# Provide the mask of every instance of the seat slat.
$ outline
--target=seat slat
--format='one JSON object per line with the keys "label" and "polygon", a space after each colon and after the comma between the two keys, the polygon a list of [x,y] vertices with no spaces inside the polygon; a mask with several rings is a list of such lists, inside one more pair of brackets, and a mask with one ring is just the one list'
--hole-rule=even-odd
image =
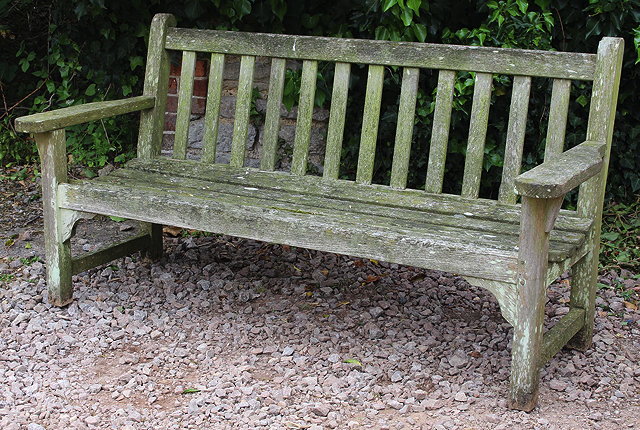
{"label": "seat slat", "polygon": [[502,179],[500,187],[498,200],[503,203],[510,204],[515,204],[517,200],[517,195],[514,188],[515,181],[515,177],[519,175],[521,171],[522,158],[525,136],[529,100],[531,84],[531,77],[527,76],[518,76],[514,77],[506,142],[503,168]]}
{"label": "seat slat", "polygon": [[476,75],[473,99],[468,141],[463,178],[462,190],[461,195],[465,197],[474,198],[478,198],[484,156],[484,152],[491,98],[492,78],[492,74],[478,73]]}
{"label": "seat slat", "polygon": [[350,75],[350,64],[337,62],[335,66],[334,78],[330,111],[327,134],[323,178],[337,179],[339,175],[340,160],[343,140]]}
{"label": "seat slat", "polygon": [[440,70],[436,98],[436,104],[434,113],[426,181],[425,190],[431,193],[440,193],[442,190],[450,126],[452,105],[456,72],[449,70]]}
{"label": "seat slat", "polygon": [[185,159],[186,155],[191,111],[191,102],[193,93],[195,65],[196,61],[196,53],[192,51],[185,51],[182,58],[181,75],[178,102],[175,132],[175,137],[172,157],[178,159]]}
{"label": "seat slat", "polygon": [[[416,210],[405,208],[390,207],[366,202],[350,202],[329,196],[321,197],[305,194],[293,194],[287,191],[264,188],[248,187],[236,183],[220,182],[212,182],[197,178],[174,177],[154,172],[142,172],[132,169],[119,169],[111,174],[109,178],[99,179],[106,182],[135,183],[143,177],[145,181],[183,189],[192,189],[194,194],[205,192],[216,192],[241,196],[252,197],[256,196],[273,202],[288,203],[293,201],[297,204],[308,206],[310,211],[314,207],[366,215],[374,215],[394,219],[398,219],[438,226],[447,231],[451,228],[476,231],[485,234],[489,237],[496,235],[502,235],[511,237],[513,244],[517,244],[521,226],[500,220],[487,220],[463,216],[454,216],[450,214],[439,214],[428,211]],[[551,234],[551,239],[556,257],[565,256],[584,242],[585,233],[558,231],[553,230]]]}
{"label": "seat slat", "polygon": [[368,69],[368,74],[364,107],[362,128],[356,177],[356,182],[366,184],[372,183],[377,138],[383,86],[384,78],[384,67],[377,65],[370,65]]}
{"label": "seat slat", "polygon": [[216,52],[231,54],[288,58],[301,60],[310,59],[321,61],[390,65],[436,69],[465,70],[508,75],[525,75],[569,79],[592,80],[595,72],[595,54],[589,54],[530,50],[508,49],[488,47],[433,44],[374,40],[342,39],[322,37],[246,33],[191,29],[175,29],[169,28],[165,45],[168,49]]}
{"label": "seat slat", "polygon": [[[338,218],[319,209],[311,212],[297,205],[279,205],[264,200],[243,198],[221,194],[211,194],[204,198],[178,190],[149,184],[134,188],[96,183],[86,186],[79,184],[61,184],[60,189],[62,196],[61,207],[70,209],[117,216],[149,222],[170,224],[176,226],[289,245],[420,267],[424,267],[482,278],[514,282],[517,264],[515,252],[497,251],[489,247],[481,245],[482,241],[464,237],[477,245],[463,244],[456,237],[432,234],[428,231],[418,231],[410,225],[405,227],[381,225],[370,217],[353,215],[348,218]],[[190,214],[184,217],[185,210]]]}
{"label": "seat slat", "polygon": [[238,87],[237,91],[233,134],[230,161],[230,165],[237,167],[243,167],[248,135],[248,129],[251,105],[255,57],[246,55],[241,57]]}
{"label": "seat slat", "polygon": [[553,156],[558,155],[563,152],[570,97],[571,80],[555,79],[553,82],[551,104],[550,102],[549,119],[546,138],[544,161],[549,161]]}
{"label": "seat slat", "polygon": [[404,68],[402,82],[399,105],[395,142],[390,183],[391,187],[400,188],[406,188],[409,166],[411,146],[414,124],[414,120],[418,86],[419,74],[419,69],[415,68]]}
{"label": "seat slat", "polygon": [[291,165],[291,173],[298,175],[305,175],[307,170],[307,165],[309,148],[311,137],[311,129],[316,85],[318,62],[316,61],[304,60],[303,65],[300,93],[297,118],[293,153]]}
{"label": "seat slat", "polygon": [[208,84],[206,108],[204,121],[206,125],[204,128],[202,161],[209,163],[215,162],[218,133],[224,69],[224,55],[213,53],[211,59]]}
{"label": "seat slat", "polygon": [[[395,208],[408,208],[415,210],[442,214],[463,215],[470,218],[492,220],[498,219],[516,225],[520,224],[520,210],[517,206],[501,204],[493,200],[479,199],[470,199],[448,194],[428,194],[423,191],[407,189],[400,190],[381,185],[360,185],[347,180],[323,181],[311,176],[301,176],[293,178],[285,172],[263,172],[250,168],[237,169],[227,165],[219,164],[212,166],[193,161],[180,161],[157,158],[149,160],[134,159],[127,163],[127,168],[164,174],[170,177],[181,177],[198,178],[213,182],[227,182],[252,188],[282,190],[295,195],[305,194],[318,197],[331,196],[346,201],[367,202]],[[562,210],[554,228],[561,231],[583,232],[591,226],[592,220],[575,216],[575,212]]]}
{"label": "seat slat", "polygon": [[268,94],[263,135],[262,148],[262,152],[260,162],[260,169],[270,171],[275,170],[277,158],[277,147],[280,124],[280,110],[282,102],[286,65],[286,60],[281,58],[272,58]]}

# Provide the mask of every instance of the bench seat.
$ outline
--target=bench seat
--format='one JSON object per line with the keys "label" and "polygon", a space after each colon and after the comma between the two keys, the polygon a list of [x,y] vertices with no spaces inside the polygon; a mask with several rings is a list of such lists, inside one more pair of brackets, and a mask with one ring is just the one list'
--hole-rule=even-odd
{"label": "bench seat", "polygon": [[[117,216],[155,223],[161,223],[260,240],[451,272],[488,280],[513,282],[517,274],[520,211],[518,207],[503,205],[491,200],[465,199],[454,195],[430,194],[420,190],[393,190],[385,186],[356,184],[349,181],[322,181],[312,176],[297,176],[284,172],[262,172],[256,169],[165,158],[138,159],[104,177],[60,185],[60,206],[66,209]],[[590,220],[563,213],[551,234],[549,262],[563,266],[581,258]]]}

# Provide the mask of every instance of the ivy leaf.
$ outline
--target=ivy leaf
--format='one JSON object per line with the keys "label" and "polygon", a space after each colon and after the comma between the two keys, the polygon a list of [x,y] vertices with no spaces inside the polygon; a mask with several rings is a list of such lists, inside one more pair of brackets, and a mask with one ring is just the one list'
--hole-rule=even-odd
{"label": "ivy leaf", "polygon": [[404,8],[400,17],[403,22],[405,26],[410,26],[413,20],[413,14],[412,10],[408,8]]}
{"label": "ivy leaf", "polygon": [[314,98],[314,103],[316,107],[322,108],[326,99],[326,93],[323,91],[316,90]]}
{"label": "ivy leaf", "polygon": [[85,92],[85,95],[90,96],[91,96],[95,95],[96,91],[96,84],[92,84],[88,86]]}
{"label": "ivy leaf", "polygon": [[396,3],[397,5],[397,0],[385,0],[384,4],[383,5],[383,12],[385,12],[395,5]]}
{"label": "ivy leaf", "polygon": [[129,58],[130,64],[130,68],[132,71],[136,69],[138,67],[142,66],[144,62],[143,63],[143,58],[140,56],[134,56]]}
{"label": "ivy leaf", "polygon": [[425,25],[417,23],[415,23],[412,27],[414,33],[418,41],[423,42],[425,42],[427,34],[427,30]]}
{"label": "ivy leaf", "polygon": [[375,32],[375,36],[374,36],[376,40],[388,40],[389,38],[389,33],[387,28],[382,26],[380,26],[376,28]]}
{"label": "ivy leaf", "polygon": [[605,232],[607,233],[602,233],[601,236],[602,239],[610,241],[614,241],[618,239],[619,237],[619,233],[615,232]]}
{"label": "ivy leaf", "polygon": [[276,15],[281,22],[282,22],[287,11],[287,5],[286,1],[280,0],[270,0],[270,4],[272,12]]}
{"label": "ivy leaf", "polygon": [[576,99],[576,102],[580,104],[583,108],[584,107],[588,104],[588,100],[586,96],[583,94]]}
{"label": "ivy leaf", "polygon": [[419,15],[419,11],[421,4],[422,0],[408,0],[407,3],[407,7],[414,11],[415,12],[418,17]]}

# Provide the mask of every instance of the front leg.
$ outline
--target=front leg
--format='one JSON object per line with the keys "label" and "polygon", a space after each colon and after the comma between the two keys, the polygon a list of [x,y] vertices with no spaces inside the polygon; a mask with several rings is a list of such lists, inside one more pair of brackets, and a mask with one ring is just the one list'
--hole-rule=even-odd
{"label": "front leg", "polygon": [[511,408],[527,411],[531,411],[536,405],[538,396],[540,360],[543,338],[544,309],[546,300],[549,236],[562,202],[563,198],[541,199],[522,196],[522,212],[519,251],[519,271],[517,283],[518,298],[512,347],[511,380],[509,402]]}
{"label": "front leg", "polygon": [[65,237],[64,230],[64,225],[58,203],[58,185],[67,181],[66,144],[65,131],[61,129],[43,133],[38,133],[34,136],[37,143],[41,161],[43,214],[44,222],[45,256],[47,268],[48,302],[56,306],[62,306],[71,302],[73,293],[70,242],[69,237]]}

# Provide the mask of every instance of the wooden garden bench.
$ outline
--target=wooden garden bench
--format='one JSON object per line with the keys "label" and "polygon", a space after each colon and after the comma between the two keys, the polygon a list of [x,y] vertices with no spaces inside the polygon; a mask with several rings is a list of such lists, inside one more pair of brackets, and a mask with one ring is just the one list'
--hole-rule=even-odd
{"label": "wooden garden bench", "polygon": [[[495,294],[504,317],[513,327],[510,406],[529,411],[536,405],[540,368],[565,345],[580,349],[588,348],[592,337],[601,218],[623,50],[623,39],[603,38],[596,54],[568,53],[380,41],[244,33],[176,28],[173,16],[161,13],[152,20],[143,96],[123,100],[92,103],[16,119],[16,129],[34,134],[41,157],[45,229],[48,294],[50,303],[61,306],[72,301],[72,275],[138,250],[145,250],[153,257],[162,254],[161,224],[165,224],[455,273]],[[141,111],[137,158],[109,175],[92,180],[68,181],[64,127],[134,111]],[[514,76],[502,177],[497,200],[478,198],[494,73]],[[475,83],[461,195],[443,194],[442,189],[456,71],[475,71]],[[439,69],[436,101],[425,188],[419,190],[406,187],[420,69]],[[372,184],[372,178],[385,66],[399,66],[403,72],[390,186]],[[111,248],[73,259],[69,242],[75,222],[91,213],[142,220],[145,233]],[[367,65],[368,76],[355,181],[338,179],[350,70],[351,63]],[[545,162],[520,175],[529,96],[532,76],[553,79]],[[320,61],[336,63],[322,176],[308,175],[307,167],[317,68]],[[302,83],[290,172],[275,171],[286,58],[302,62]],[[271,72],[259,168],[245,168],[245,145],[250,113],[254,60],[258,57],[271,57]],[[215,163],[224,55],[241,55],[230,163]],[[211,55],[202,159],[186,160],[193,76],[197,52]],[[594,81],[585,142],[562,152],[572,80]],[[182,73],[174,144],[171,156],[161,156],[169,67],[169,50],[182,51]],[[572,274],[570,312],[546,333],[542,330],[547,286],[569,268]],[[577,210],[560,209],[565,193],[580,185]]]}

